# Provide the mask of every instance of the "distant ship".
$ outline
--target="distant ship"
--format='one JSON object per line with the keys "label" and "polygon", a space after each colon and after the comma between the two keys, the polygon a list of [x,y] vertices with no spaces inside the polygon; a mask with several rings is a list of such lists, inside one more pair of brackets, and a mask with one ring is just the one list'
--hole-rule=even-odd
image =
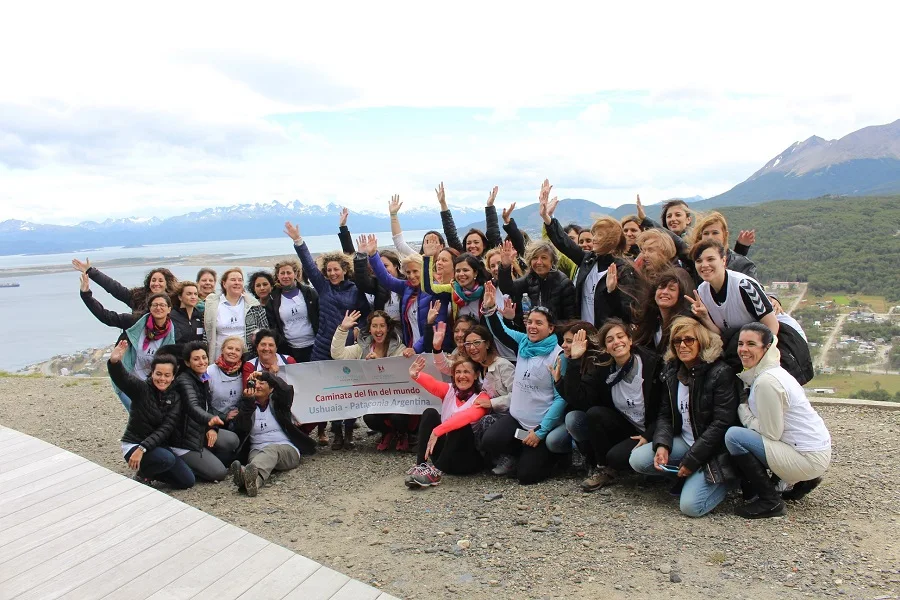
{"label": "distant ship", "polygon": [[13,288],[20,287],[20,284],[17,282],[9,282],[7,283],[0,283],[0,288]]}

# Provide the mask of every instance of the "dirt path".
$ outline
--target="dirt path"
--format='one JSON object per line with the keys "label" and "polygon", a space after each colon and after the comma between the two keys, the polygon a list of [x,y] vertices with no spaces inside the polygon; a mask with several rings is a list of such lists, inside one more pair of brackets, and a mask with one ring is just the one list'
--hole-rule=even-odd
{"label": "dirt path", "polygon": [[807,293],[808,289],[808,284],[804,283],[797,284],[801,289],[801,293],[793,302],[790,307],[786,309],[787,314],[792,314],[797,308],[805,297]]}
{"label": "dirt path", "polygon": [[827,354],[840,334],[843,324],[847,317],[847,314],[839,314],[835,320],[835,324],[833,329],[829,336],[824,343],[817,359],[818,363],[817,368],[820,371],[827,366]]}

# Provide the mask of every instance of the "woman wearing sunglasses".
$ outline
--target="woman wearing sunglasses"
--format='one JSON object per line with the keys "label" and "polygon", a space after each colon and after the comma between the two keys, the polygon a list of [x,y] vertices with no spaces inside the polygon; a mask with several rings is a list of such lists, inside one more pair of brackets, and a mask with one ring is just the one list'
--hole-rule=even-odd
{"label": "woman wearing sunglasses", "polygon": [[699,517],[709,512],[723,500],[728,490],[728,481],[734,478],[724,441],[726,430],[736,422],[738,399],[737,378],[732,370],[722,359],[722,339],[689,317],[678,317],[672,324],[668,349],[662,375],[665,388],[651,444],[640,445],[631,454],[629,463],[636,472],[650,475],[669,474],[678,478],[680,490],[680,509],[686,516]]}

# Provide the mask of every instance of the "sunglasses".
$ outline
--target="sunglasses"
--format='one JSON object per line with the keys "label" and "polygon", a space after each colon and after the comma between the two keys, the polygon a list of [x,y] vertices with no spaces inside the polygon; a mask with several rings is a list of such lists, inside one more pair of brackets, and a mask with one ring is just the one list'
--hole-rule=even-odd
{"label": "sunglasses", "polygon": [[694,337],[687,336],[679,338],[673,338],[672,343],[673,347],[677,347],[683,344],[689,346],[693,346],[698,340]]}

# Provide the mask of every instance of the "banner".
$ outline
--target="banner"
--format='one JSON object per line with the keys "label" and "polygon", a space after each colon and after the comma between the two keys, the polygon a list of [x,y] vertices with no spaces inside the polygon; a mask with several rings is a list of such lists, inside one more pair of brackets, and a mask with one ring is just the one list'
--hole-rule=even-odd
{"label": "banner", "polygon": [[[436,397],[419,387],[409,376],[409,368],[413,358],[392,357],[382,359],[360,360],[337,360],[292,364],[284,366],[280,375],[294,388],[293,415],[301,424],[354,418],[367,414],[391,413],[410,414],[420,414],[427,408],[431,407],[440,411],[442,399]],[[435,366],[431,355],[426,354],[426,367],[422,370],[440,380],[442,376]]]}

